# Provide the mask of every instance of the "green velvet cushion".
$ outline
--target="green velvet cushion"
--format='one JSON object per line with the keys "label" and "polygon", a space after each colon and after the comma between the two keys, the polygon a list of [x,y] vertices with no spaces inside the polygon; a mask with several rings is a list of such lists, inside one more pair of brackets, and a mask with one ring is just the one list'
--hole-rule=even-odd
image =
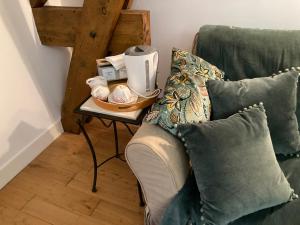
{"label": "green velvet cushion", "polygon": [[[196,42],[196,54],[221,69],[225,72],[225,80],[229,79],[233,81],[249,78],[268,76],[279,71],[283,71],[288,68],[295,67],[295,68],[300,67],[300,30],[282,30],[260,29],[254,29],[223,26],[207,25],[200,28]],[[300,91],[298,87],[297,107],[296,114],[298,119],[299,127],[300,129]]]}
{"label": "green velvet cushion", "polygon": [[207,224],[212,225],[225,225],[236,219],[259,210],[281,204],[289,201],[293,195],[293,191],[290,186],[279,166],[275,156],[271,140],[266,117],[263,106],[259,105],[246,109],[242,112],[233,115],[226,119],[211,121],[200,124],[186,124],[178,126],[178,135],[183,141],[191,160],[192,165],[200,194],[203,204],[203,215],[201,219]]}
{"label": "green velvet cushion", "polygon": [[194,123],[204,122],[209,120],[211,111],[210,102],[205,84],[206,81],[210,79],[222,79],[224,74],[219,69],[200,58],[188,52],[176,49],[173,49],[172,58],[171,75],[168,77],[163,98],[153,105],[151,112],[147,116],[145,120],[152,124],[158,124],[173,134],[176,134],[176,129],[173,124],[182,124],[188,122],[196,122]]}
{"label": "green velvet cushion", "polygon": [[297,120],[295,112],[296,110],[296,97],[298,76],[298,72],[292,71],[271,77],[266,77],[250,79],[246,79],[238,81],[225,81],[207,82],[208,90],[212,104],[213,114],[213,119],[222,119],[231,115],[241,108],[246,107],[257,102],[263,102],[265,106],[268,119],[268,123],[274,148],[277,154],[292,154],[298,152],[300,149],[300,139]]}

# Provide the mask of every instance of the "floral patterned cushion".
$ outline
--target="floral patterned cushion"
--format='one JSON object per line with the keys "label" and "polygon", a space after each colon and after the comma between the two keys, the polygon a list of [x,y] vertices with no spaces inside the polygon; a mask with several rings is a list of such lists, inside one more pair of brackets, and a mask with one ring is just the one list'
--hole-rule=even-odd
{"label": "floral patterned cushion", "polygon": [[212,79],[223,80],[224,72],[202,59],[186,51],[175,49],[173,49],[172,54],[171,76],[168,77],[165,89],[164,97],[154,104],[150,113],[146,116],[145,121],[154,124],[159,124],[159,125],[173,134],[176,134],[177,130],[177,124],[192,123],[198,123],[210,120],[211,110],[211,105],[205,84],[207,80]]}

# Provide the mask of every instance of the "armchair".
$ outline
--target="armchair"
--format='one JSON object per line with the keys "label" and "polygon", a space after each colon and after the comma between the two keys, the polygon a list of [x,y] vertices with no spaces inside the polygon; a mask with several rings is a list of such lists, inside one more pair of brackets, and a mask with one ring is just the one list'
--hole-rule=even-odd
{"label": "armchair", "polygon": [[[203,26],[196,36],[194,44],[194,54],[198,55],[224,71],[226,79],[235,80],[272,75],[280,70],[287,68],[300,66],[300,31],[265,30],[255,29],[246,29],[221,26]],[[158,225],[166,208],[172,197],[176,195],[185,182],[190,168],[189,161],[184,151],[183,145],[172,135],[157,126],[144,123],[127,146],[125,154],[130,167],[140,182],[145,199],[146,204],[145,215],[145,225]],[[297,110],[298,124],[300,120],[300,91],[298,90]]]}

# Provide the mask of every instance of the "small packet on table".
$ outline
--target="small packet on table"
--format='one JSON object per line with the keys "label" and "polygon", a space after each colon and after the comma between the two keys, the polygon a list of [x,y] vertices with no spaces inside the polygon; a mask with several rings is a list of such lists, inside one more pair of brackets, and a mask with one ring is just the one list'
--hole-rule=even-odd
{"label": "small packet on table", "polygon": [[119,54],[121,55],[107,57],[104,59],[98,59],[96,60],[98,72],[98,75],[101,76],[105,77],[107,80],[108,81],[124,79],[128,78],[127,77],[127,73],[123,58],[123,54]]}

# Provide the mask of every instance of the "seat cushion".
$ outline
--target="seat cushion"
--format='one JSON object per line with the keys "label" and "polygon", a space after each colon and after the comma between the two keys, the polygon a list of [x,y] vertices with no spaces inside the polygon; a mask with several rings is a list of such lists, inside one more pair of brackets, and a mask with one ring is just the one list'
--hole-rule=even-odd
{"label": "seat cushion", "polygon": [[[230,224],[232,225],[300,225],[300,198],[289,203],[278,206],[260,211],[244,217]],[[299,178],[300,170],[300,158],[292,158],[285,160],[280,160],[279,164],[291,185],[294,189],[296,193],[300,193],[300,176]]]}
{"label": "seat cushion", "polygon": [[[183,187],[173,199],[166,211],[160,224],[161,225],[203,225],[203,222],[199,220],[201,216],[200,210],[201,206],[200,201],[200,194],[197,188],[197,185],[193,174],[191,174],[185,185]],[[277,206],[262,210],[243,217],[229,224],[231,225],[300,225],[300,199]],[[287,160],[279,160],[280,166],[291,185],[295,190],[296,193],[300,193],[300,180],[299,176],[300,172],[300,158],[292,158]]]}

